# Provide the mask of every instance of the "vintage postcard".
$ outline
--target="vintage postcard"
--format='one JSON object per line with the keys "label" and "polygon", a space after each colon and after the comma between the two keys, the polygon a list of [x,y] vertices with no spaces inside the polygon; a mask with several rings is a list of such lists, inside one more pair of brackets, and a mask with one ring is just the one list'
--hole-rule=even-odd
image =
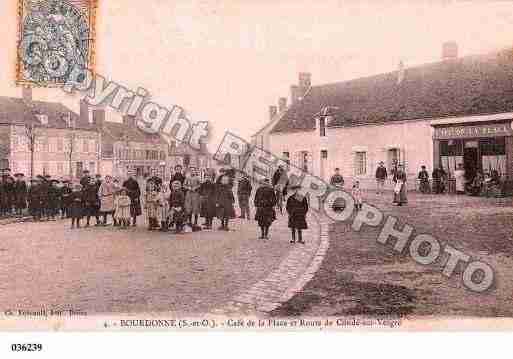
{"label": "vintage postcard", "polygon": [[18,0],[18,48],[16,70],[16,80],[18,84],[37,86],[58,86],[66,82],[74,69],[78,67],[92,69],[94,65],[96,6],[96,0]]}
{"label": "vintage postcard", "polygon": [[[98,331],[121,332],[157,331],[332,332],[479,330],[513,330],[513,8],[508,1],[387,1],[117,0],[3,0],[0,5],[4,25],[0,70],[0,331]],[[12,351],[39,350],[19,343],[13,343]]]}

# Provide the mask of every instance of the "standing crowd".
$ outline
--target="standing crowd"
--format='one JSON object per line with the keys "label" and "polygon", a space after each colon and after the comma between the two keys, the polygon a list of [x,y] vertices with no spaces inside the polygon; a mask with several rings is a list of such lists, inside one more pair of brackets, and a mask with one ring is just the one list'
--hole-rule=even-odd
{"label": "standing crowd", "polygon": [[[0,216],[14,215],[21,216],[26,212],[36,221],[67,219],[71,220],[71,230],[83,227],[112,225],[121,229],[137,226],[138,217],[145,215],[147,230],[178,233],[214,229],[214,218],[219,220],[218,230],[230,231],[230,221],[236,217],[235,207],[236,196],[240,211],[239,219],[252,220],[250,205],[253,194],[253,183],[247,175],[241,174],[236,184],[234,169],[220,169],[218,174],[213,170],[198,171],[194,168],[184,169],[178,164],[168,183],[154,173],[141,184],[131,172],[123,182],[107,174],[103,179],[101,175],[91,176],[88,170],[83,171],[83,175],[76,184],[66,180],[60,181],[49,176],[37,176],[27,182],[23,173],[17,173],[11,176],[9,169],[4,169],[0,178]],[[271,182],[267,179],[263,181],[254,193],[254,217],[260,230],[259,239],[269,239],[269,230],[276,217],[276,209],[283,213],[283,203],[288,193],[285,209],[289,216],[288,224],[291,230],[291,243],[303,243],[302,230],[307,229],[306,216],[308,209],[308,200],[299,192],[300,186],[290,186],[288,182],[279,181],[285,170],[280,166],[273,177]],[[198,223],[201,217],[204,223]]]}

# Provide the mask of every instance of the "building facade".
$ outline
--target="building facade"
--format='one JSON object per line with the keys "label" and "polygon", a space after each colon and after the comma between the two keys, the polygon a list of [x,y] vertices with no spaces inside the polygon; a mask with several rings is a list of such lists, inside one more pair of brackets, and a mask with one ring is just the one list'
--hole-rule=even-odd
{"label": "building facade", "polygon": [[[497,171],[505,182],[513,181],[513,145],[512,134],[513,106],[513,50],[509,49],[488,55],[458,57],[453,45],[441,62],[408,68],[399,67],[398,71],[342,82],[311,87],[300,101],[292,105],[273,128],[270,135],[270,150],[277,157],[289,157],[292,164],[326,180],[333,174],[335,168],[339,168],[350,186],[356,179],[366,188],[375,188],[375,171],[380,161],[384,162],[390,175],[397,164],[405,164],[409,188],[417,186],[416,178],[421,166],[425,165],[430,173],[435,167],[442,166],[451,176],[459,162],[464,166],[467,178],[471,180],[477,171],[486,172]],[[392,188],[390,180],[387,185]]]}
{"label": "building facade", "polygon": [[165,179],[169,176],[168,153],[168,144],[159,134],[150,134],[140,130],[136,125],[136,119],[132,116],[124,116],[122,123],[103,121],[101,125],[102,146],[102,155],[101,166],[102,174],[107,174],[122,178],[126,178],[129,173],[139,176],[150,175],[154,173]]}
{"label": "building facade", "polygon": [[100,154],[99,150],[100,135],[94,123],[81,117],[61,104],[48,102],[33,101],[30,88],[23,88],[23,98],[0,97],[0,155],[3,168],[8,167],[14,172],[23,172],[26,176],[47,175],[58,178],[63,177],[70,178],[82,176],[82,170],[87,169],[94,173],[99,170]]}

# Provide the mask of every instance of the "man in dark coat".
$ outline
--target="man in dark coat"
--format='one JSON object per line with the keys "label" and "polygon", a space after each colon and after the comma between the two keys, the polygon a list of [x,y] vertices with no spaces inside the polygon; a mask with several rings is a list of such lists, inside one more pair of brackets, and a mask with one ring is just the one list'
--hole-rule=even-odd
{"label": "man in dark coat", "polygon": [[2,216],[6,215],[6,207],[7,195],[5,191],[5,178],[1,173],[0,176],[0,216]]}
{"label": "man in dark coat", "polygon": [[237,193],[239,206],[241,212],[239,218],[250,219],[249,198],[250,200],[252,189],[252,185],[249,179],[246,174],[242,174],[242,175],[238,183]]}
{"label": "man in dark coat", "polygon": [[96,181],[94,178],[90,178],[89,184],[82,188],[84,205],[84,209],[86,216],[86,227],[90,227],[90,219],[93,215],[96,220],[96,226],[100,226],[99,211],[100,201],[98,195],[98,189]]}
{"label": "man in dark coat", "polygon": [[16,180],[14,185],[15,205],[16,215],[21,216],[23,211],[27,206],[27,185],[24,180],[24,174],[18,172],[15,176]]}
{"label": "man in dark coat", "polygon": [[418,175],[418,178],[420,182],[420,188],[419,188],[421,193],[429,193],[431,192],[431,188],[429,182],[429,175],[426,169],[426,165],[421,165],[421,170]]}
{"label": "man in dark coat", "polygon": [[376,193],[378,194],[383,193],[384,185],[386,180],[388,176],[387,170],[385,166],[383,161],[380,161],[375,173],[376,182],[377,188]]}
{"label": "man in dark coat", "polygon": [[447,175],[445,171],[442,166],[439,167],[434,169],[432,173],[433,185],[433,192],[437,194],[443,193],[445,190],[445,181],[447,177]]}
{"label": "man in dark coat", "polygon": [[11,215],[13,211],[14,204],[15,204],[14,181],[13,177],[11,177],[10,173],[10,169],[4,169],[4,176],[3,174],[4,180],[3,188],[4,198],[4,210],[6,215]]}
{"label": "man in dark coat", "polygon": [[176,165],[175,167],[175,171],[171,179],[169,184],[169,188],[171,188],[174,181],[179,181],[182,186],[185,180],[185,177],[183,173],[183,169],[181,165]]}
{"label": "man in dark coat", "polygon": [[183,228],[183,224],[185,219],[185,212],[184,208],[185,204],[185,195],[178,180],[177,180],[172,183],[169,200],[169,206],[171,221],[171,225],[175,225],[175,233],[181,233]]}
{"label": "man in dark coat", "polygon": [[127,194],[131,201],[130,212],[132,219],[132,226],[136,227],[137,223],[137,217],[142,214],[142,210],[140,201],[141,191],[138,183],[133,176],[133,174],[130,174],[128,179],[123,183],[123,187],[127,189]]}
{"label": "man in dark coat", "polygon": [[42,213],[41,191],[40,186],[40,178],[35,178],[31,180],[31,185],[28,191],[28,195],[29,211],[31,216],[33,217],[34,221],[38,221],[41,219]]}
{"label": "man in dark coat", "polygon": [[70,198],[72,191],[71,185],[70,181],[63,181],[63,185],[60,190],[61,202],[61,218],[70,218],[70,215],[69,210],[71,202],[70,203],[71,198]]}
{"label": "man in dark coat", "polygon": [[216,214],[216,184],[212,180],[211,176],[206,176],[204,182],[200,186],[201,208],[201,216],[205,218],[205,229],[212,229],[212,221]]}
{"label": "man in dark coat", "polygon": [[81,179],[80,178],[80,183],[82,186],[82,190],[90,184],[90,180],[91,178],[88,170],[83,170],[83,175]]}
{"label": "man in dark coat", "polygon": [[48,220],[50,217],[49,198],[49,194],[50,182],[51,176],[47,175],[45,176],[38,176],[40,180],[39,187],[39,191],[41,202],[42,207],[41,208],[41,219],[44,220]]}
{"label": "man in dark coat", "polygon": [[48,214],[49,220],[55,220],[58,213],[58,211],[60,207],[60,190],[57,186],[59,182],[58,180],[51,180],[49,184],[48,193]]}
{"label": "man in dark coat", "polygon": [[263,185],[257,189],[254,200],[254,205],[256,208],[256,213],[255,217],[261,230],[261,235],[260,239],[268,239],[269,228],[274,220],[276,219],[276,214],[274,208],[277,202],[276,196],[275,192],[271,186],[268,179],[265,179]]}

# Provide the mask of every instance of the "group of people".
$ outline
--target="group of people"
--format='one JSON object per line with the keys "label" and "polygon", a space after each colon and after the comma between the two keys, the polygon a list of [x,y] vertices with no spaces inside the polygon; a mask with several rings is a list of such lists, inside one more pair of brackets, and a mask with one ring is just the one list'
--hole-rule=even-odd
{"label": "group of people", "polygon": [[[464,168],[463,164],[459,163],[453,173],[456,194],[468,194],[472,196],[479,196],[499,195],[501,191],[501,181],[500,176],[497,170],[485,171],[484,174],[481,170],[476,171],[475,175],[469,177]],[[442,166],[434,169],[432,173],[432,189],[430,185],[429,174],[426,169],[426,166],[421,166],[421,170],[418,175],[420,192],[425,193],[431,193],[440,194],[448,191],[448,185],[449,176]]]}
{"label": "group of people", "polygon": [[[239,218],[247,220],[254,218],[260,229],[260,239],[269,239],[269,229],[276,218],[276,209],[283,211],[281,203],[287,197],[285,209],[288,214],[291,231],[291,242],[304,243],[302,231],[308,228],[306,217],[308,210],[308,202],[306,197],[299,192],[300,187],[279,180],[284,173],[283,167],[278,168],[271,180],[265,179],[254,193],[253,205],[256,210],[252,218],[250,202],[253,195],[253,182],[243,173],[235,184],[235,171],[231,169],[220,169],[219,173],[207,170],[201,177],[195,168],[185,170],[178,164],[169,182],[165,181],[154,173],[142,183],[132,173],[121,183],[119,179],[107,175],[103,179],[101,175],[91,176],[88,170],[83,171],[83,176],[76,182],[55,179],[50,176],[37,176],[29,181],[28,186],[23,174],[17,173],[11,177],[9,171],[5,170],[0,178],[0,201],[2,214],[20,214],[27,209],[35,221],[55,220],[59,218],[70,218],[72,229],[92,226],[108,226],[111,218],[113,226],[125,229],[131,226],[137,226],[138,217],[145,215],[149,231],[157,230],[165,232],[172,230],[177,233],[188,231],[212,230],[215,217],[220,221],[219,230],[230,231],[230,220],[236,217],[235,206],[237,201],[240,211]],[[199,224],[199,218],[203,218],[205,223]]]}

